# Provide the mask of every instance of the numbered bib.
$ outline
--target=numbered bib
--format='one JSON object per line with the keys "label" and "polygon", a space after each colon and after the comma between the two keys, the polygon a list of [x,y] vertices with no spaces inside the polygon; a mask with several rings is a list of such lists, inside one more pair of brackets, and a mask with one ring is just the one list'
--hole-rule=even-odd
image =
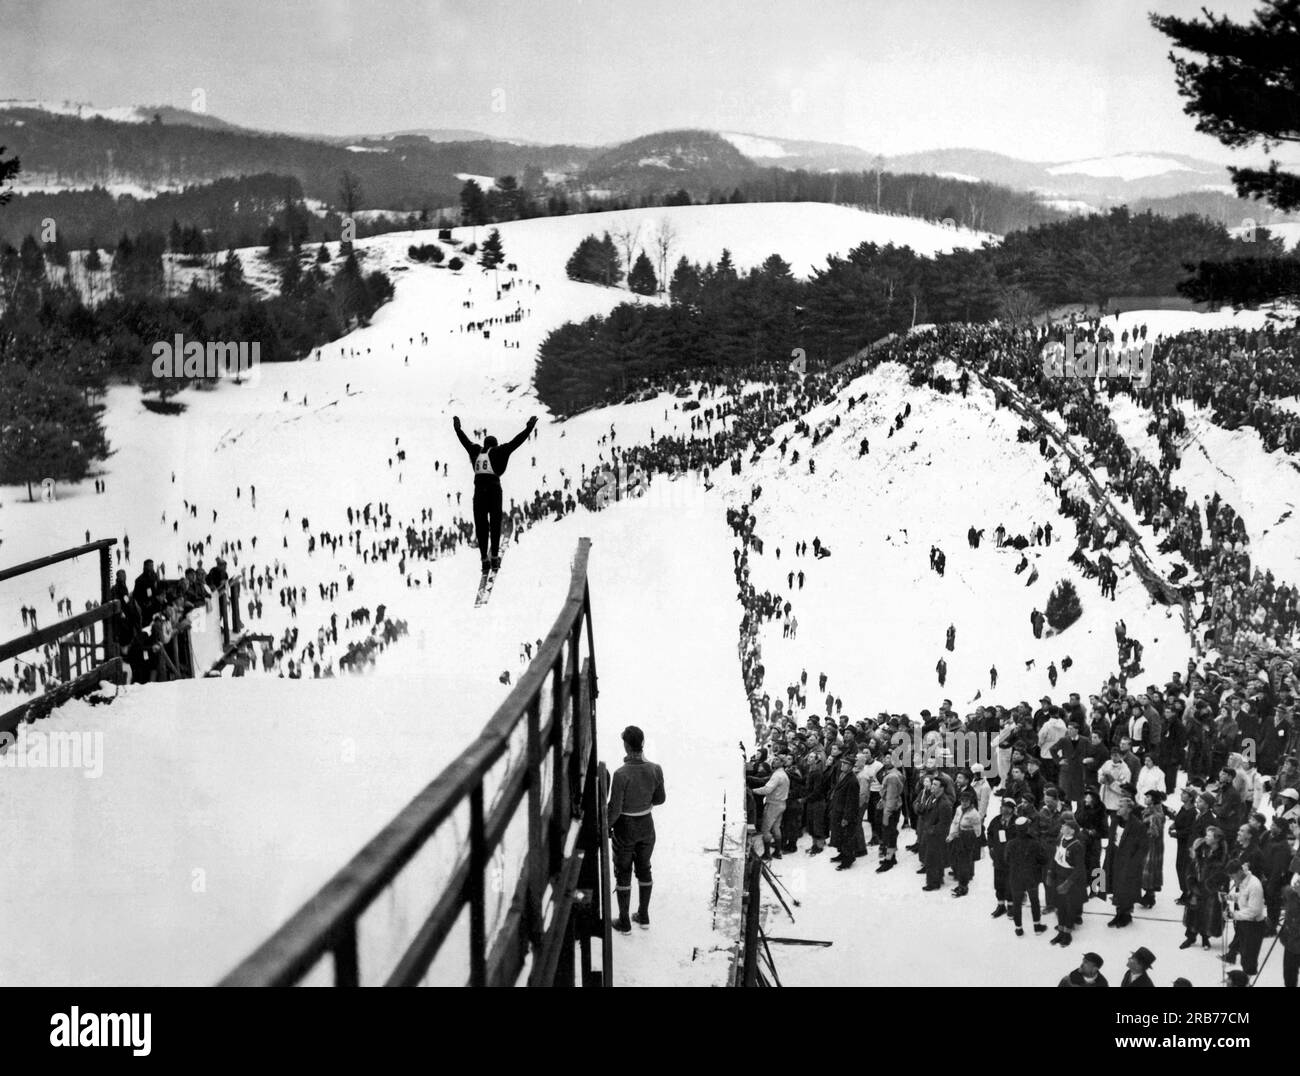
{"label": "numbered bib", "polygon": [[474,471],[476,475],[496,476],[491,463],[489,451],[485,450],[480,452],[474,463]]}

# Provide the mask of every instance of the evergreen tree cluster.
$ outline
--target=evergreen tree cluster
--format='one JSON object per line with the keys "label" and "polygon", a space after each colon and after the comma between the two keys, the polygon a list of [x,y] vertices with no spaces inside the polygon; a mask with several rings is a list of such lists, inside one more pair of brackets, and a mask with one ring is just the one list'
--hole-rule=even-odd
{"label": "evergreen tree cluster", "polygon": [[1055,631],[1061,632],[1079,619],[1082,614],[1081,604],[1076,588],[1071,580],[1061,579],[1053,589],[1049,595],[1045,610],[1045,616],[1048,623]]}
{"label": "evergreen tree cluster", "polygon": [[600,239],[592,234],[582,239],[566,263],[566,273],[569,278],[577,281],[614,287],[624,278],[620,256],[610,235],[607,231]]}
{"label": "evergreen tree cluster", "polygon": [[[1064,302],[1106,302],[1125,296],[1174,296],[1193,264],[1207,257],[1236,259],[1260,253],[1260,244],[1233,240],[1223,227],[1191,216],[1171,220],[1120,208],[1107,215],[1057,222],[1008,237],[1002,244],[925,257],[906,247],[863,243],[845,255],[833,255],[807,281],[794,280],[788,265],[778,255],[746,273],[738,273],[728,252],[704,267],[679,258],[669,280],[670,307],[629,306],[551,332],[540,349],[536,378],[540,399],[560,414],[617,398],[672,378],[771,360],[774,370],[783,369],[794,347],[803,348],[809,363],[832,365],[883,336],[921,323],[1028,319]],[[570,278],[606,285],[618,282],[622,267],[609,235],[585,237],[567,263]]]}
{"label": "evergreen tree cluster", "polygon": [[427,244],[413,245],[408,247],[408,257],[414,261],[436,265],[441,264],[445,257],[444,251],[436,244],[431,243]]}
{"label": "evergreen tree cluster", "polygon": [[93,307],[85,304],[73,288],[46,273],[46,252],[29,236],[17,247],[0,248],[0,294],[7,298],[0,310],[0,484],[80,480],[94,461],[108,454],[98,398],[111,381],[134,381],[165,396],[185,386],[182,380],[152,378],[153,345],[180,335],[190,341],[257,342],[262,362],[291,361],[369,321],[377,308],[393,296],[392,284],[381,271],[364,272],[354,254],[346,258],[331,279],[308,253],[290,253],[281,265],[281,294],[261,299],[245,285],[239,256],[230,250],[222,264],[216,290],[195,286],[180,296],[164,297],[161,286],[161,256],[167,240],[158,232],[132,238],[124,237],[115,248],[113,266],[117,293]]}

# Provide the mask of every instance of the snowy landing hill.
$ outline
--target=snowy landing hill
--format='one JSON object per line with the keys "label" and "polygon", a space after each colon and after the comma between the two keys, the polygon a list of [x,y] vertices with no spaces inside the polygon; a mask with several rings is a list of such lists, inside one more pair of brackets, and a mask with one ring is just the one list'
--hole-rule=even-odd
{"label": "snowy landing hill", "polygon": [[[557,324],[609,310],[629,293],[568,282],[562,266],[579,239],[624,217],[673,220],[681,254],[704,261],[728,246],[742,268],[777,251],[799,272],[866,239],[934,248],[979,237],[837,207],[806,204],[700,207],[530,221],[500,226],[511,274],[407,265],[406,246],[436,238],[427,232],[362,241],[369,263],[393,267],[397,297],[367,326],[301,363],[261,367],[249,384],[183,392],[180,419],[146,412],[135,387],[108,393],[106,492],[62,487],[54,504],[27,504],[23,490],[0,490],[3,562],[15,563],[98,536],[131,536],[130,580],[149,556],[174,573],[187,562],[187,542],[240,543],[234,569],[282,568],[250,628],[276,636],[297,625],[305,643],[334,614],[383,603],[410,627],[366,675],[319,682],[263,677],[128,687],[108,708],[71,703],[43,724],[52,730],[102,737],[101,770],[0,769],[0,815],[11,821],[10,866],[0,882],[0,911],[16,941],[0,951],[0,983],[212,983],[308,897],[475,736],[525,664],[522,645],[544,636],[558,610],[578,536],[592,536],[591,584],[599,672],[601,757],[616,767],[622,726],[640,724],[669,781],[655,862],[657,922],[650,934],[615,939],[619,984],[716,984],[725,976],[726,940],[714,932],[709,897],[725,796],[734,840],[742,790],[738,741],[754,742],[736,654],[738,607],[724,510],[761,482],[759,531],[769,551],[755,561],[755,582],[782,591],[794,540],[821,536],[833,557],[804,563],[806,588],[791,591],[801,629],[792,643],[769,630],[764,653],[774,691],[802,669],[825,670],[849,714],[926,707],[947,696],[963,711],[976,690],[999,701],[1044,693],[1045,663],[1069,653],[1076,663],[1057,690],[1089,690],[1111,667],[1111,618],[1122,615],[1148,648],[1148,668],[1176,667],[1185,652],[1175,625],[1125,571],[1113,606],[1081,580],[1084,618],[1059,639],[1032,640],[1027,610],[1066,569],[1064,544],[1031,552],[1041,577],[1029,588],[990,539],[999,520],[1015,531],[1052,510],[1035,446],[1016,443],[1012,419],[974,391],[967,401],[909,387],[891,367],[859,379],[813,421],[841,415],[841,427],[814,451],[816,477],[767,451],[757,465],[707,491],[691,476],[655,483],[647,499],[537,525],[505,549],[501,580],[486,611],[471,608],[478,567],[472,552],[410,565],[409,586],[393,563],[307,545],[309,535],[348,531],[347,508],[388,504],[395,534],[427,510],[435,527],[468,513],[468,469],[449,419],[510,437],[538,407],[529,383],[537,344]],[[623,446],[689,426],[675,399],[661,398],[541,423],[504,475],[507,499],[558,486],[607,458],[611,426]],[[3,587],[0,633],[20,634],[19,605],[35,605],[44,625],[56,620],[55,599],[97,597],[94,564],[69,564]],[[362,981],[379,978],[427,910],[427,892],[395,888],[363,923]],[[805,900],[810,927],[833,932],[851,955],[873,895],[860,872],[850,906]],[[458,835],[430,851],[417,880],[436,886]],[[1061,959],[1017,966],[1012,982],[1042,982]],[[910,948],[899,934],[889,952],[905,983],[943,980],[900,970]],[[307,588],[295,618],[277,602],[275,587]],[[432,979],[459,982],[454,938]],[[944,581],[925,567],[931,541],[949,555]],[[874,981],[862,965],[832,965],[841,982]],[[897,891],[923,929],[933,925],[910,889]],[[467,332],[468,323],[519,313],[522,320]],[[965,548],[968,524],[987,528],[980,551]],[[884,429],[909,401],[913,414],[890,439]],[[936,685],[934,660],[949,656],[948,684]],[[996,696],[984,687],[990,662],[1002,673]],[[791,975],[825,982],[825,963]],[[957,625],[956,651],[942,650],[947,623]],[[321,600],[319,586],[339,581],[338,599]],[[857,458],[860,437],[870,436],[871,456]],[[846,395],[868,395],[847,415]]]}

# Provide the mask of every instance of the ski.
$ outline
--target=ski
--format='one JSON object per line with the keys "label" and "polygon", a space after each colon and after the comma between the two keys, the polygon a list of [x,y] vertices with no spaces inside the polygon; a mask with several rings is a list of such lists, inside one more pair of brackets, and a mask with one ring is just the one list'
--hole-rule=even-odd
{"label": "ski", "polygon": [[499,566],[495,568],[490,568],[481,575],[480,581],[475,601],[475,607],[481,607],[487,603],[492,593],[499,570]]}

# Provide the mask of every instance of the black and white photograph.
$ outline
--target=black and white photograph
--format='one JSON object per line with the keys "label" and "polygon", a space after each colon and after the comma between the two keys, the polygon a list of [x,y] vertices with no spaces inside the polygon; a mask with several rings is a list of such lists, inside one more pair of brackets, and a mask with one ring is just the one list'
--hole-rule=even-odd
{"label": "black and white photograph", "polygon": [[[1180,1002],[1107,994],[1096,1044],[1128,1055],[1192,1049],[1220,1065],[1288,1025],[1250,1010],[1300,975],[1300,679],[1300,0],[706,0],[0,0],[0,987],[60,988],[27,1024],[47,1047],[159,1056],[171,987],[891,988],[887,1021],[924,1030],[928,1005],[1006,1021],[1002,988],[1142,987],[1256,991]],[[286,1005],[230,990],[182,1003],[190,1020]],[[1045,1033],[1056,995],[1017,994],[1016,1008]]]}

